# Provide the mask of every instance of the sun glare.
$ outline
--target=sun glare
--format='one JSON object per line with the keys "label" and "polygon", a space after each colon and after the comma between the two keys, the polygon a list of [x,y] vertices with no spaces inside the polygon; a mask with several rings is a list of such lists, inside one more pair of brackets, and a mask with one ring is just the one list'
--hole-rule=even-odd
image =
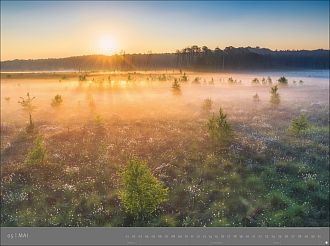
{"label": "sun glare", "polygon": [[103,54],[109,55],[114,53],[115,51],[115,45],[113,39],[107,36],[103,36],[105,37],[101,37],[98,41],[98,51]]}

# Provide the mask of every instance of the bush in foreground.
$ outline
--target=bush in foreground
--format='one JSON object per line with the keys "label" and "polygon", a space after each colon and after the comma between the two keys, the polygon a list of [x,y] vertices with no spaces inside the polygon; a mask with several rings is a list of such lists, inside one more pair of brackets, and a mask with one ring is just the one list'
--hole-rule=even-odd
{"label": "bush in foreground", "polygon": [[149,217],[158,208],[160,204],[167,200],[168,193],[168,189],[163,187],[159,180],[155,177],[152,174],[145,163],[137,160],[130,160],[128,163],[126,168],[122,171],[121,175],[121,188],[119,193],[119,197],[125,211],[128,215],[133,217],[136,221],[143,221]]}
{"label": "bush in foreground", "polygon": [[304,131],[308,129],[309,125],[309,124],[305,116],[304,115],[300,115],[299,117],[292,119],[291,123],[288,130],[289,130],[289,132],[295,135],[299,135],[300,134]]}

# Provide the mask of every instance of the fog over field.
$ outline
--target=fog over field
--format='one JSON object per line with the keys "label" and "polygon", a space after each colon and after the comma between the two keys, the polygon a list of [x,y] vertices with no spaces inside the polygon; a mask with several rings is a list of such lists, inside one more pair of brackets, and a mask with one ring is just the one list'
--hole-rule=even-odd
{"label": "fog over field", "polygon": [[[278,110],[288,108],[298,110],[306,110],[313,104],[328,105],[329,84],[327,75],[327,71],[315,72],[315,71],[291,73],[287,72],[252,73],[248,74],[196,73],[192,72],[188,74],[190,81],[181,83],[181,90],[179,95],[174,95],[171,88],[173,80],[181,76],[178,71],[158,73],[137,72],[127,73],[89,73],[87,81],[78,81],[76,74],[66,72],[54,74],[45,79],[41,76],[47,77],[47,73],[37,74],[23,74],[23,79],[13,73],[9,78],[4,74],[1,83],[1,109],[2,123],[13,123],[22,126],[27,119],[22,107],[16,102],[27,93],[36,98],[33,103],[34,107],[33,114],[36,121],[60,124],[71,123],[80,123],[93,116],[98,115],[104,118],[136,119],[151,118],[171,118],[198,117],[203,100],[210,97],[215,103],[213,111],[221,106],[228,109],[229,116],[240,115],[242,111],[250,113],[256,110],[266,110],[271,107],[270,98],[270,88],[272,84],[262,83],[262,78],[266,79],[269,75],[275,85],[278,78],[284,74],[288,74],[289,85],[280,89],[281,101]],[[56,94],[60,94],[63,98],[63,102],[60,108],[52,108],[51,101]],[[256,104],[253,100],[253,96],[257,93],[261,100]],[[166,81],[158,81],[162,75],[166,76]],[[253,78],[259,78],[259,83],[252,83]],[[200,80],[197,83],[193,81],[196,77]],[[233,79],[232,83],[228,82],[229,77]],[[24,76],[29,76],[25,80]]]}
{"label": "fog over field", "polygon": [[[207,73],[170,70],[164,71],[108,72],[83,72],[1,73],[1,142],[2,194],[1,199],[3,208],[1,224],[7,226],[329,226],[329,220],[329,105],[329,70],[321,70],[244,73]],[[151,179],[149,188],[141,188],[139,197],[127,199],[130,189],[126,179],[132,178],[130,171],[134,166]],[[136,207],[142,200],[149,205]]]}

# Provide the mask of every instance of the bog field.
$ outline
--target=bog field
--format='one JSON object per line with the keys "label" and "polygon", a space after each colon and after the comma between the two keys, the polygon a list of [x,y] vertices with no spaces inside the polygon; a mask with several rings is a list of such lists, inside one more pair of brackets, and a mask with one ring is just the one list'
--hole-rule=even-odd
{"label": "bog field", "polygon": [[271,72],[249,73],[205,73],[172,71],[103,72],[67,72],[1,73],[1,226],[169,226],[174,227],[229,226],[280,227],[329,226],[329,71]]}

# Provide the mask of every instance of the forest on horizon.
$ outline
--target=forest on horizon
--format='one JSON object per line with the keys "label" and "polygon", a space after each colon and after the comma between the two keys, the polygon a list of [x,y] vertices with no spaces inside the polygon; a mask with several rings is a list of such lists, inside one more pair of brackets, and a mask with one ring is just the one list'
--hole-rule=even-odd
{"label": "forest on horizon", "polygon": [[206,46],[200,47],[195,45],[179,50],[174,53],[153,53],[150,51],[143,54],[127,54],[124,52],[110,56],[102,55],[88,55],[63,58],[35,59],[24,60],[18,59],[6,61],[1,61],[1,71],[48,71],[71,70],[79,71],[84,70],[123,70],[127,71],[132,70],[178,69],[183,69],[205,71],[228,71],[251,70],[302,69],[329,69],[329,63],[330,51],[322,49],[314,50],[287,50],[275,51],[265,48],[260,48],[242,47],[236,48],[231,46],[221,50],[220,48],[210,49]]}

